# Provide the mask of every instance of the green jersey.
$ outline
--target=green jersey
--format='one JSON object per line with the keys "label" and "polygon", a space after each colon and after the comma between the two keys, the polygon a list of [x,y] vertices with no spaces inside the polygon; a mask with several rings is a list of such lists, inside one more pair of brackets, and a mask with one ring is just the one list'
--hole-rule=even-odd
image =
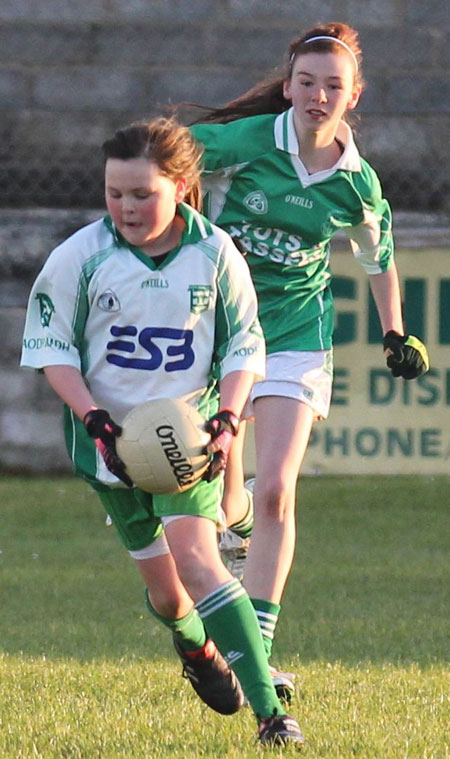
{"label": "green jersey", "polygon": [[330,241],[337,231],[345,230],[348,234],[354,254],[369,274],[381,273],[389,268],[393,259],[393,246],[390,208],[382,193],[376,172],[359,156],[350,128],[342,121],[336,137],[342,147],[342,153],[337,163],[330,169],[309,174],[299,157],[299,147],[291,109],[281,114],[255,116],[224,124],[203,124],[192,127],[192,133],[204,148],[204,168],[205,214],[225,230],[245,248],[259,302],[259,313],[269,353],[286,350],[315,350],[331,348],[334,316],[330,279]]}

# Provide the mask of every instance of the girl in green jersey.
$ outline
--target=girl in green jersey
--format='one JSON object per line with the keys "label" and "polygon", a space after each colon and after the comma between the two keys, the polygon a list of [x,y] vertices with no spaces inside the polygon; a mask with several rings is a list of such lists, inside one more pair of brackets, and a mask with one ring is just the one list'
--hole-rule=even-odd
{"label": "girl in green jersey", "polygon": [[[294,554],[296,483],[314,422],[327,417],[331,397],[333,308],[330,286],[329,242],[338,229],[348,232],[354,254],[368,274],[384,337],[383,344],[388,366],[394,375],[412,379],[428,369],[426,349],[418,339],[407,335],[403,322],[398,274],[393,258],[390,207],[382,195],[377,175],[358,153],[346,116],[357,106],[364,85],[361,68],[362,59],[356,31],[343,23],[317,25],[290,44],[284,73],[270,77],[224,107],[210,111],[190,128],[204,150],[205,210],[210,219],[228,231],[246,255],[258,296],[260,318],[267,344],[266,378],[253,387],[251,398],[255,419],[256,477],[254,486],[255,522],[245,567],[245,584],[257,611],[269,657],[282,596]],[[227,467],[224,506],[237,546],[245,549],[251,527],[248,495],[243,488],[242,435],[236,441]],[[289,692],[294,686],[279,673],[278,683]]]}

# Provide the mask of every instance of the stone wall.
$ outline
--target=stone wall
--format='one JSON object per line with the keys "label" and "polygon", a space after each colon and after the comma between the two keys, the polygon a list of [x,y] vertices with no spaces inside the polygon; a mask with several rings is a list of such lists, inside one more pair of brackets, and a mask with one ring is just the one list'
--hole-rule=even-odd
{"label": "stone wall", "polygon": [[[75,202],[91,208],[100,190],[88,181],[100,144],[115,128],[137,118],[153,115],[167,104],[186,100],[216,105],[236,96],[282,60],[289,40],[317,21],[337,19],[351,23],[359,30],[365,58],[365,75],[368,84],[360,105],[359,145],[388,185],[393,204],[417,210],[446,207],[450,188],[445,163],[450,121],[450,4],[441,0],[365,0],[281,0],[80,0],[2,0],[0,7],[0,168],[4,176],[0,188],[3,205],[41,205],[39,197],[53,189],[55,201],[71,197],[66,184],[78,179],[81,186]],[[39,172],[42,164],[55,164],[55,171],[44,180]]]}

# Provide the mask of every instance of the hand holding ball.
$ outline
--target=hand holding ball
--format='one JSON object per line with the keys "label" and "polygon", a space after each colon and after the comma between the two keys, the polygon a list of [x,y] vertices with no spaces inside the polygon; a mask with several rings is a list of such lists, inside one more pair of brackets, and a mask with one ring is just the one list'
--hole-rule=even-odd
{"label": "hand holding ball", "polygon": [[127,473],[138,487],[148,492],[157,494],[183,492],[197,483],[203,476],[211,460],[211,456],[206,453],[206,448],[212,437],[205,430],[205,420],[197,410],[183,399],[175,398],[162,398],[149,401],[132,409],[122,422],[122,434],[116,440],[117,452],[126,465]]}

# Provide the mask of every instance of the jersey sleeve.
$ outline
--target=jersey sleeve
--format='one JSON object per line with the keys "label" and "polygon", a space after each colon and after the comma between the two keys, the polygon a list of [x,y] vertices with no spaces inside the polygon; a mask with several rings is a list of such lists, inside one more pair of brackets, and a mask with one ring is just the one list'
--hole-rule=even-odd
{"label": "jersey sleeve", "polygon": [[378,274],[387,270],[393,262],[394,248],[392,229],[392,215],[388,201],[383,198],[380,183],[376,174],[368,164],[364,162],[361,174],[355,181],[355,187],[361,200],[361,213],[362,219],[358,224],[346,229],[354,255],[368,274]]}
{"label": "jersey sleeve", "polygon": [[215,350],[219,365],[219,374],[221,379],[232,371],[248,371],[255,374],[255,379],[263,379],[265,371],[265,343],[258,317],[257,297],[246,261],[237,249],[228,234],[222,232],[224,241],[218,272],[218,297],[216,311],[216,341]]}
{"label": "jersey sleeve", "polygon": [[236,126],[233,123],[229,124],[201,124],[190,127],[192,135],[201,145],[204,150],[202,160],[204,174],[208,174],[223,170],[233,166],[239,161],[236,148]]}
{"label": "jersey sleeve", "polygon": [[72,254],[70,243],[66,243],[53,250],[35,281],[29,297],[22,345],[21,366],[39,369],[51,365],[67,365],[80,369],[80,355],[74,340],[73,322],[78,293],[78,275],[76,262]]}
{"label": "jersey sleeve", "polygon": [[274,122],[276,116],[268,114],[238,119],[227,123],[199,124],[190,127],[192,135],[203,146],[203,173],[207,175],[218,172],[232,172],[260,157],[274,150]]}

